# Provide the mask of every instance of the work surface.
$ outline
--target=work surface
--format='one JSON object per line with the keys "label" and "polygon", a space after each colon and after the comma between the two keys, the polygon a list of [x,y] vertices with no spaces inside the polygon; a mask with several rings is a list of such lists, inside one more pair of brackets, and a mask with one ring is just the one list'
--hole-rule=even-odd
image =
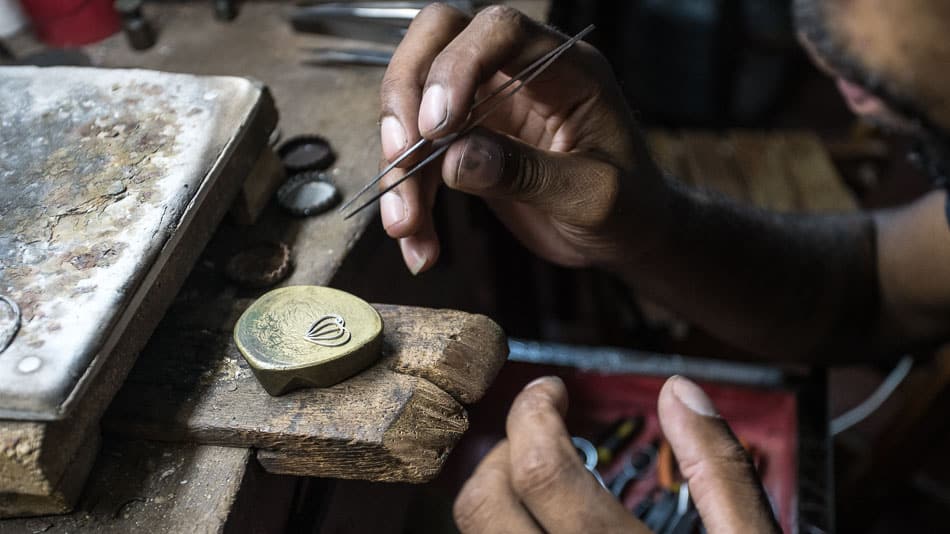
{"label": "work surface", "polygon": [[[191,4],[145,5],[145,13],[159,27],[160,38],[152,49],[140,53],[130,49],[121,33],[86,49],[96,66],[135,67],[199,74],[242,75],[262,81],[272,93],[280,116],[278,127],[284,139],[305,133],[321,135],[329,139],[338,156],[332,175],[345,198],[377,171],[379,158],[378,93],[383,70],[375,67],[314,68],[301,65],[302,47],[326,45],[340,41],[294,34],[286,18],[292,6],[281,4],[241,4],[239,17],[229,24],[215,21],[209,4]],[[249,229],[247,237],[281,237],[289,241],[294,252],[295,267],[288,284],[323,284],[329,281],[366,225],[376,215],[368,210],[345,222],[340,217],[330,216],[301,219],[283,219]]]}
{"label": "work surface", "polygon": [[[295,269],[287,283],[327,284],[376,212],[368,210],[346,224],[333,216],[294,220],[271,210],[260,224],[248,229],[223,229],[183,292],[161,330],[168,333],[181,327],[186,346],[163,350],[173,338],[166,334],[154,339],[105,421],[107,432],[102,453],[77,512],[67,516],[0,523],[0,532],[77,530],[109,532],[149,529],[157,532],[189,529],[199,532],[218,532],[235,528],[234,509],[240,508],[242,487],[257,476],[257,457],[270,469],[284,473],[321,468],[319,455],[314,457],[311,438],[333,442],[331,430],[305,424],[316,408],[307,405],[305,394],[274,399],[264,396],[228,343],[227,327],[251,295],[221,281],[219,261],[243,242],[260,238],[284,240],[293,247]],[[281,113],[280,128],[286,138],[299,133],[319,133],[330,139],[339,156],[334,177],[346,197],[376,171],[378,161],[377,96],[382,69],[368,67],[314,68],[299,65],[299,47],[327,45],[330,40],[292,34],[284,17],[287,5],[242,4],[240,17],[230,25],[214,22],[209,5],[146,5],[146,12],[162,27],[158,46],[142,54],[128,50],[121,34],[87,50],[97,64],[105,66],[139,66],[172,71],[255,76],[271,88]],[[439,377],[421,374],[419,360],[407,368],[399,350],[392,347],[381,364],[369,372],[368,381],[390,374],[407,386],[391,389],[409,400],[416,394],[427,408],[436,394],[422,383],[438,383]],[[451,385],[439,384],[444,407],[467,402]],[[239,448],[160,443],[155,438],[235,445]],[[390,324],[413,324],[410,317],[389,309]],[[414,310],[442,322],[452,315]],[[441,330],[441,339],[451,341],[452,331]],[[451,421],[452,412],[444,409],[438,416]],[[283,410],[284,418],[266,419],[277,412]],[[448,430],[459,432],[465,425],[458,424]],[[438,443],[426,450],[438,453]],[[259,455],[247,447],[261,447]],[[128,482],[113,486],[114,479]],[[262,509],[259,501],[250,506]]]}
{"label": "work surface", "polygon": [[[200,532],[220,532],[234,516],[238,496],[260,470],[253,447],[261,447],[260,460],[273,471],[343,476],[340,468],[313,453],[318,440],[343,447],[346,428],[334,430],[308,420],[313,414],[305,392],[275,400],[263,393],[230,347],[226,324],[256,293],[242,292],[221,278],[222,261],[231,253],[259,239],[278,239],[292,246],[294,269],[286,284],[327,284],[376,212],[369,210],[344,223],[340,217],[291,218],[271,208],[254,227],[223,227],[178,298],[161,333],[155,336],[103,426],[107,429],[101,453],[76,512],[66,516],[0,523],[0,531],[18,531],[27,528],[125,532],[132,526],[166,532],[173,523],[160,523],[161,518],[174,518]],[[258,79],[271,89],[281,115],[279,126],[284,138],[303,133],[319,133],[330,140],[338,156],[332,175],[345,197],[376,171],[378,163],[378,89],[383,69],[368,67],[316,68],[301,66],[299,47],[330,44],[328,39],[293,35],[285,17],[289,6],[272,4],[242,4],[239,19],[229,24],[215,22],[209,5],[148,5],[145,12],[162,32],[158,45],[145,53],[129,51],[122,34],[85,49],[97,66],[134,67],[203,74],[237,74]],[[348,473],[366,468],[365,477],[393,480],[424,480],[432,476],[466,421],[460,403],[475,400],[471,387],[477,384],[458,361],[454,370],[424,356],[450,353],[390,344],[386,357],[364,378],[388,385],[391,396],[379,396],[378,428],[368,428],[375,420],[350,416],[351,429],[361,429],[367,446],[383,452],[401,439],[418,441],[441,433],[451,439],[431,442],[418,449],[426,458],[373,471],[364,460]],[[452,328],[467,324],[452,312],[405,313],[381,310],[397,331],[410,332],[419,325],[453,319]],[[201,360],[168,359],[162,347],[182,356],[190,346],[167,346],[176,339],[208,349]],[[497,330],[492,338],[480,329],[480,341],[494,343],[493,359],[500,363],[504,355]],[[462,335],[462,330],[441,329],[442,349]],[[138,437],[192,441],[188,446],[136,441]],[[244,447],[232,455],[229,449],[200,443],[222,443]],[[345,398],[359,400],[359,394],[340,385]],[[399,449],[394,457],[413,455],[410,449]],[[283,423],[275,424],[275,410],[282,410]],[[442,418],[434,425],[419,424],[434,418]],[[129,483],[109,487],[116,478]],[[481,370],[490,381],[491,366]],[[141,405],[141,415],[128,410]],[[205,492],[196,488],[221,488]]]}

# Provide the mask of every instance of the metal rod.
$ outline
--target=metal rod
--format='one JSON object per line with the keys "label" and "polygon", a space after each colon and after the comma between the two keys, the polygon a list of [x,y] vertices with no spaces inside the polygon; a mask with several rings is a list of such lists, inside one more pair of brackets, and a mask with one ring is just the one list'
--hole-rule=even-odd
{"label": "metal rod", "polygon": [[[393,189],[423,168],[423,167],[443,154],[456,139],[469,133],[484,121],[508,98],[515,94],[544,71],[566,51],[594,29],[594,25],[590,25],[576,35],[537,59],[513,77],[484,97],[478,99],[471,109],[470,114],[474,112],[478,107],[499,95],[513,84],[519,83],[513,90],[497,99],[487,111],[466,125],[461,131],[434,142],[437,147],[435,151],[407,172],[403,177],[376,194],[344,217],[345,221],[383,196],[387,192]],[[340,208],[341,213],[368,190],[413,153],[427,144],[428,140],[423,138],[382,170],[355,195]]]}

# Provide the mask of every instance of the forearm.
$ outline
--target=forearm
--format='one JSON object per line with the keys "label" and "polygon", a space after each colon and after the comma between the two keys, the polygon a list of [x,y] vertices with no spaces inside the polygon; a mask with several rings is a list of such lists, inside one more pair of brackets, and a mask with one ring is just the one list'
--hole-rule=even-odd
{"label": "forearm", "polygon": [[655,224],[647,225],[656,238],[647,253],[618,263],[615,268],[641,293],[664,304],[723,339],[739,347],[776,359],[825,363],[867,357],[866,349],[874,344],[880,310],[875,228],[873,220],[865,214],[827,216],[772,213],[738,204],[717,196],[698,193],[667,179],[663,202],[650,214]]}

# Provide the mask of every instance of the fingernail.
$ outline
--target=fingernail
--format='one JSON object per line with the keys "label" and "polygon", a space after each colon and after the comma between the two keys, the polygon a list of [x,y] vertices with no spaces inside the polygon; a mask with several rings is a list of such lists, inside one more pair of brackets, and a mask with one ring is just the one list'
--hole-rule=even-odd
{"label": "fingernail", "polygon": [[383,152],[388,159],[392,159],[404,149],[407,143],[407,138],[405,130],[398,119],[393,116],[385,116],[381,122],[381,143]]}
{"label": "fingernail", "polygon": [[420,109],[419,123],[420,131],[427,133],[434,131],[441,127],[446,120],[447,116],[447,98],[445,89],[440,85],[432,85],[424,93]]}
{"label": "fingernail", "polygon": [[407,218],[407,212],[405,204],[399,194],[393,191],[388,191],[380,200],[380,208],[382,216],[382,220],[384,228],[388,228],[401,222]]}
{"label": "fingernail", "polygon": [[428,261],[427,257],[414,248],[409,248],[409,262],[408,267],[410,271],[414,276],[419,274]]}
{"label": "fingernail", "polygon": [[701,388],[691,381],[681,376],[673,376],[673,392],[679,401],[695,413],[705,416],[718,417],[718,412],[710,399]]}
{"label": "fingernail", "polygon": [[487,189],[497,184],[501,178],[503,163],[503,154],[498,142],[476,134],[470,136],[459,161],[456,176],[456,186],[462,189],[475,190]]}
{"label": "fingernail", "polygon": [[545,376],[536,379],[527,384],[522,390],[526,390],[533,387],[541,384],[550,383],[559,383],[563,384],[563,381],[559,377],[555,376]]}

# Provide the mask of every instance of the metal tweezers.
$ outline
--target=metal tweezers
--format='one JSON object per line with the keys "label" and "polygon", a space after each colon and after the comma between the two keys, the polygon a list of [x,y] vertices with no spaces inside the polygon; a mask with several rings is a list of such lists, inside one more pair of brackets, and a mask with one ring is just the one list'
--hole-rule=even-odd
{"label": "metal tweezers", "polygon": [[[423,138],[383,169],[339,209],[344,212],[372,187],[378,183],[382,178],[414,153],[432,143],[435,148],[432,153],[409,170],[405,175],[374,195],[344,216],[344,219],[348,219],[375,202],[385,194],[399,185],[443,154],[455,140],[468,134],[489,117],[508,98],[514,95],[544,71],[565,52],[594,29],[594,25],[590,25],[576,35],[536,60],[506,82],[487,95],[477,100],[471,108],[469,116],[473,117],[476,109],[498,96],[487,111],[472,119],[459,131],[433,142]],[[506,93],[502,94],[508,88],[512,89]]]}

